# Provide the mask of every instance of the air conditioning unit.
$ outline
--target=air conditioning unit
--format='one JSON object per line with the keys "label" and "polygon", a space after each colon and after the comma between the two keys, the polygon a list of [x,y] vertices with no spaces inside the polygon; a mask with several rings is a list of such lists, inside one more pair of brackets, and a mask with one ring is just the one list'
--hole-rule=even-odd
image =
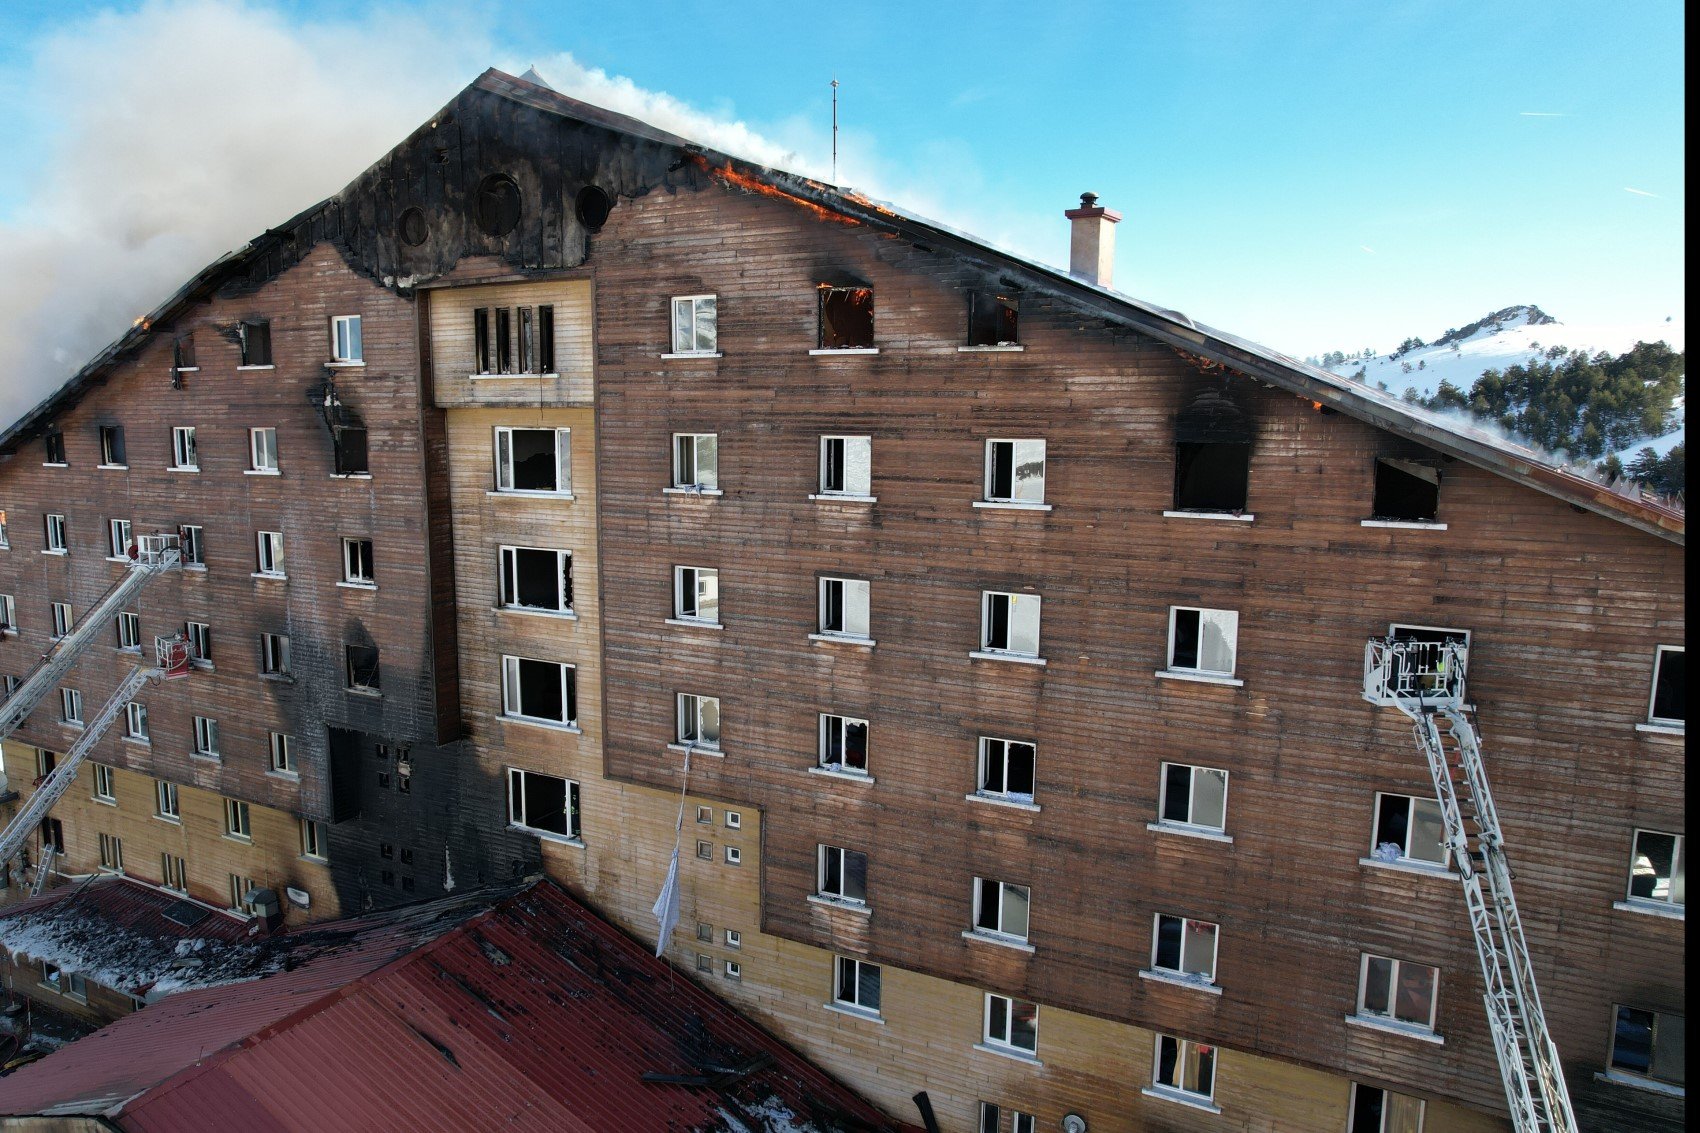
{"label": "air conditioning unit", "polygon": [[309,892],[295,887],[286,887],[285,893],[290,904],[298,908],[305,909],[310,908],[311,898]]}

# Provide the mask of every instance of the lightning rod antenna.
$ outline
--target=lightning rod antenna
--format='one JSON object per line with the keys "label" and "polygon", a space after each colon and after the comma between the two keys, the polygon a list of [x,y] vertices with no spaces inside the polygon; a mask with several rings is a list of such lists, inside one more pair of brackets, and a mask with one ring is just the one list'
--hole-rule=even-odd
{"label": "lightning rod antenna", "polygon": [[834,76],[831,81],[832,96],[832,184],[837,185],[837,171],[838,109],[837,93],[840,82]]}

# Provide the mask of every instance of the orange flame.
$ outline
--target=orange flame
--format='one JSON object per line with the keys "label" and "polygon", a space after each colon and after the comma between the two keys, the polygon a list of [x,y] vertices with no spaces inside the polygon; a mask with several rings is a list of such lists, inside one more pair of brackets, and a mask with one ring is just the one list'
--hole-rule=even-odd
{"label": "orange flame", "polygon": [[794,194],[778,188],[756,177],[741,172],[734,168],[729,160],[724,167],[713,167],[703,155],[692,154],[692,160],[723,183],[751,192],[796,204],[812,213],[819,219],[846,224],[857,224],[857,221]]}

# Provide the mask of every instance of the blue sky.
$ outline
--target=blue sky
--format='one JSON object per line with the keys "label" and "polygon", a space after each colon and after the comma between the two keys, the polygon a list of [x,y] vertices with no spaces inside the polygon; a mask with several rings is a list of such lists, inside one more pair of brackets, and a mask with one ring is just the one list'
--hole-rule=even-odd
{"label": "blue sky", "polygon": [[[1681,312],[1684,299],[1683,13],[1677,2],[1278,3],[1274,0],[1110,5],[649,3],[501,0],[413,7],[333,1],[208,3],[263,13],[310,45],[325,35],[415,42],[436,71],[418,94],[421,120],[486,64],[520,67],[562,54],[718,118],[734,119],[825,166],[831,77],[841,80],[841,180],[1053,263],[1066,257],[1064,210],[1089,188],[1120,213],[1116,286],[1294,354],[1391,347],[1407,333],[1429,337],[1501,306],[1531,301],[1567,322],[1650,321]],[[91,19],[145,21],[154,10],[139,3],[59,1],[0,5],[0,94],[12,109],[0,126],[0,228],[28,229],[41,206],[39,183],[71,129],[41,66],[46,36],[72,43]],[[168,112],[138,126],[171,145]],[[181,111],[191,116],[219,103],[215,89]],[[367,163],[402,137],[372,137]],[[103,75],[93,67],[64,81],[99,86]],[[389,46],[384,62],[406,66],[410,48]]]}

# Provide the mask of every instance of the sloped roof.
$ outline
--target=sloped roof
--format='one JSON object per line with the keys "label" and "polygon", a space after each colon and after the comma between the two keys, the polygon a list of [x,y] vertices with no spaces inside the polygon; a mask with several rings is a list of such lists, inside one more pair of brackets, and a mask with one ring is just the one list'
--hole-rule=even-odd
{"label": "sloped roof", "polygon": [[[1019,278],[1024,285],[1156,339],[1208,365],[1223,366],[1496,473],[1518,483],[1679,544],[1686,542],[1684,511],[1649,496],[1618,493],[1607,486],[1554,464],[1540,453],[1455,419],[1431,413],[1390,395],[1196,321],[1182,313],[1077,279],[1060,269],[1001,250],[964,233],[849,190],[733,157],[636,119],[565,96],[542,84],[509,75],[490,68],[458,97],[477,90],[543,112],[683,151],[721,182],[781,197],[877,228],[899,233]],[[299,240],[301,233],[326,230],[323,212],[337,200],[333,197],[213,264],[93,360],[68,383],[0,435],[0,454],[16,447],[103,378],[111,366],[145,342],[152,326],[168,323],[227,279],[245,272],[254,259],[277,254],[279,245]]]}
{"label": "sloped roof", "polygon": [[551,883],[539,880],[478,913],[464,900],[420,906],[398,920],[395,913],[318,930],[341,933],[345,943],[284,972],[241,986],[173,996],[0,1080],[0,1114],[101,1115],[118,1128],[146,1133],[347,1128],[415,1133],[492,1128],[582,1133],[621,1129],[827,1131],[903,1129]]}

